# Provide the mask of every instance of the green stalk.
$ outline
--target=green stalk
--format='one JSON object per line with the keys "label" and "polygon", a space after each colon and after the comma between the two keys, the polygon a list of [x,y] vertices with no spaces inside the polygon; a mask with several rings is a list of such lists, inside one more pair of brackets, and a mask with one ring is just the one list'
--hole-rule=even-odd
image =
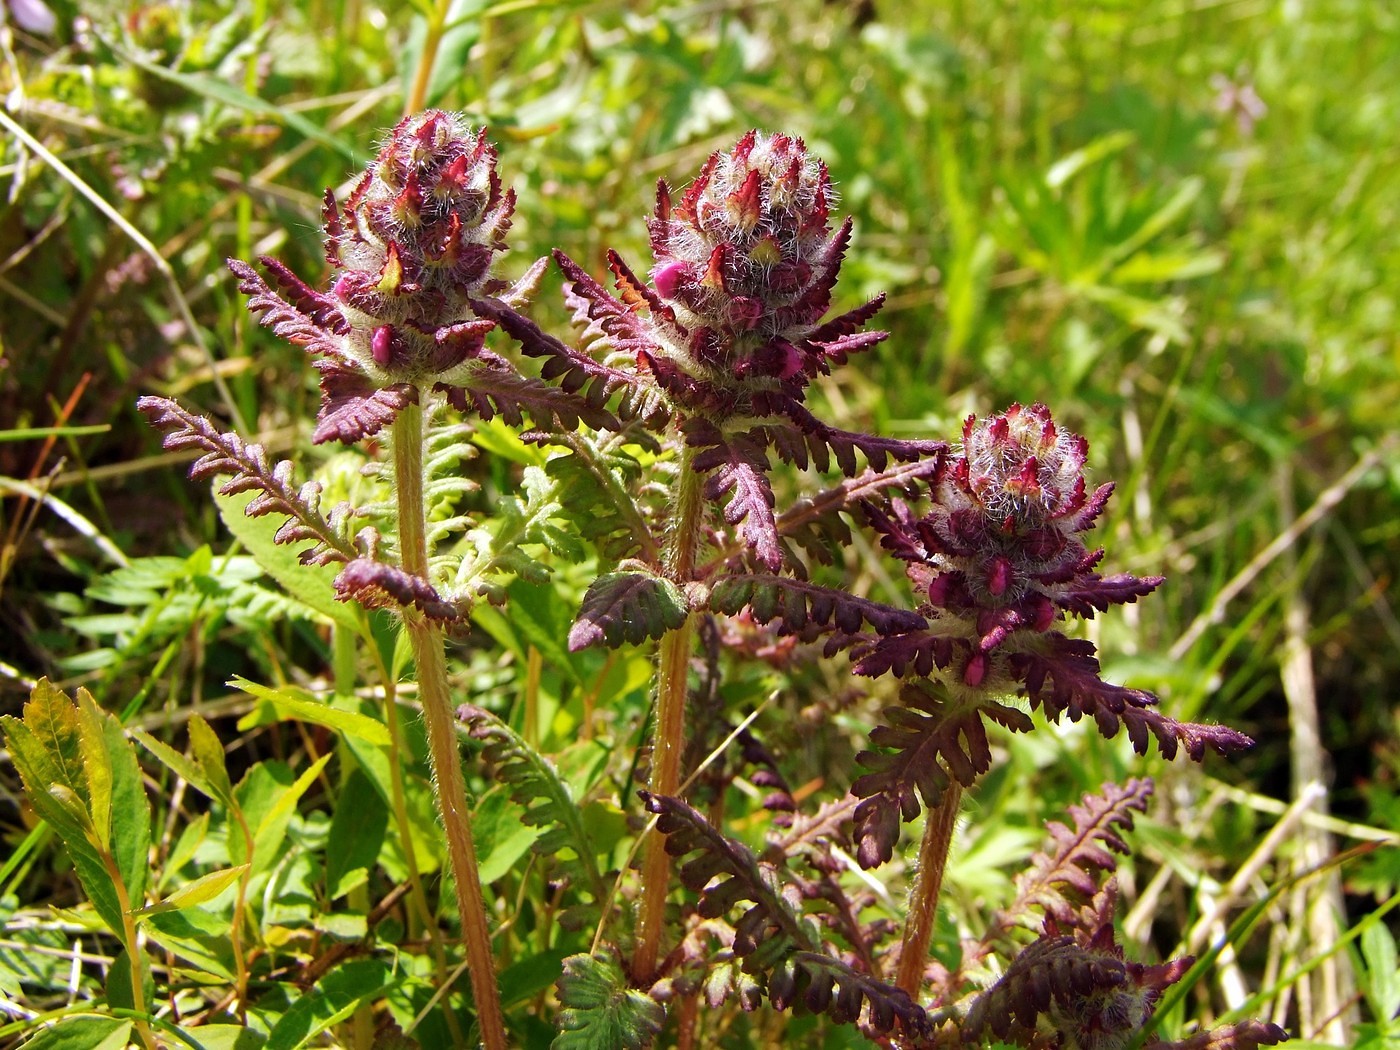
{"label": "green stalk", "polygon": [[102,861],[108,872],[121,911],[123,927],[121,938],[127,953],[133,1010],[136,1015],[135,1026],[143,1044],[149,1050],[157,1050],[158,1044],[149,1026],[149,1012],[145,999],[143,962],[139,950],[137,931],[130,898],[115,857],[103,847],[100,851]]}
{"label": "green stalk", "polygon": [[[655,795],[675,796],[679,793],[681,756],[683,751],[688,668],[696,617],[691,613],[682,626],[662,637],[659,656],[656,725],[648,790]],[[670,872],[670,860],[663,835],[652,835],[647,842],[641,877],[641,900],[632,970],[633,979],[642,984],[649,982],[657,968]],[[682,452],[676,486],[677,523],[666,558],[667,577],[683,585],[693,573],[702,517],[701,477],[692,467],[694,452],[687,445]]]}
{"label": "green stalk", "polygon": [[[469,820],[469,811],[446,670],[442,631],[413,610],[405,609],[403,618],[414,652],[420,696],[427,731],[430,763],[437,802],[447,836],[449,860],[462,924],[469,973],[483,1044],[489,1050],[506,1050],[507,1042],[491,947],[490,935]],[[423,413],[420,404],[406,406],[395,419],[392,432],[401,560],[404,571],[426,578],[428,569],[424,509],[423,470]]]}
{"label": "green stalk", "polygon": [[432,71],[444,36],[451,7],[451,0],[437,0],[431,13],[427,18],[423,46],[415,71],[413,82],[406,100],[404,112],[406,116],[414,114],[424,107]]}
{"label": "green stalk", "polygon": [[953,781],[944,791],[939,805],[928,811],[919,856],[917,874],[910,898],[908,916],[904,931],[896,985],[917,1001],[928,959],[928,953],[937,914],[937,906],[963,789],[960,783]]}

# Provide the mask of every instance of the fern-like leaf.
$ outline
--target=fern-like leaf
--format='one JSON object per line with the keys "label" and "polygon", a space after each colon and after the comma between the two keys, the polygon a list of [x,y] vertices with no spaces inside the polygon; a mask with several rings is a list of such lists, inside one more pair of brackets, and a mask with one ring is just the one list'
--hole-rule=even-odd
{"label": "fern-like leaf", "polygon": [[700,894],[699,913],[705,918],[719,918],[747,904],[734,926],[732,952],[741,961],[737,970],[720,972],[705,988],[712,1002],[739,988],[739,974],[754,976],[767,972],[766,991],[772,1004],[780,1010],[796,1007],[827,1014],[840,1023],[855,1023],[863,1017],[867,1027],[884,1035],[898,1030],[915,1039],[931,1035],[932,1027],[927,1014],[908,994],[821,951],[820,933],[798,910],[801,893],[796,884],[783,882],[779,868],[757,858],[747,847],[721,834],[697,811],[682,800],[640,792],[647,810],[658,816],[657,829],[667,836],[666,851],[677,858],[696,853],[681,865],[679,875],[684,886]]}
{"label": "fern-like leaf", "polygon": [[713,611],[733,615],[748,605],[755,621],[761,623],[779,622],[781,630],[790,633],[812,632],[822,628],[833,628],[851,636],[865,623],[880,634],[917,630],[927,625],[920,614],[805,581],[769,575],[755,574],[722,577],[712,587],[709,603]]}
{"label": "fern-like leaf", "polygon": [[298,487],[292,481],[293,466],[289,461],[271,462],[261,445],[246,442],[235,433],[219,431],[210,420],[185,410],[172,399],[144,395],[136,404],[152,425],[167,432],[162,445],[173,452],[198,451],[203,453],[190,469],[189,476],[197,481],[221,475],[230,478],[217,489],[222,496],[255,491],[244,512],[249,518],[278,513],[290,519],[275,533],[274,542],[290,545],[309,541],[312,545],[299,553],[299,560],[306,564],[327,564],[351,561],[360,555],[354,543],[343,535],[339,525],[343,512],[334,511],[329,519],[319,511],[320,486],[312,482]]}
{"label": "fern-like leaf", "polygon": [[798,951],[788,955],[774,968],[768,979],[768,996],[774,1007],[782,1011],[798,1005],[813,1013],[826,1014],[839,1023],[857,1023],[865,1010],[866,1026],[881,1034],[890,1034],[898,1029],[907,1037],[922,1039],[932,1035],[932,1025],[927,1013],[904,991],[857,970],[842,961],[823,954]]}
{"label": "fern-like leaf", "polygon": [[657,829],[667,837],[666,850],[674,858],[699,853],[680,867],[679,876],[684,886],[700,894],[699,913],[708,919],[723,916],[742,902],[751,904],[735,925],[734,953],[741,958],[753,954],[762,942],[781,942],[781,946],[812,950],[819,946],[814,930],[804,925],[791,905],[783,899],[781,882],[774,866],[761,863],[749,848],[719,833],[701,814],[683,800],[639,792],[646,809],[658,816]]}
{"label": "fern-like leaf", "polygon": [[607,889],[596,862],[596,853],[584,825],[582,814],[569,789],[551,762],[537,752],[505,723],[489,712],[473,705],[463,705],[456,710],[459,720],[465,724],[472,739],[481,745],[483,757],[499,782],[508,785],[511,799],[524,808],[523,822],[527,825],[546,829],[544,834],[533,843],[532,850],[541,857],[559,857],[565,848],[574,854],[586,884],[595,901],[606,899]]}
{"label": "fern-like leaf", "polygon": [[782,567],[782,555],[774,512],[774,496],[767,474],[769,467],[761,431],[727,435],[708,420],[697,417],[687,421],[684,429],[687,443],[698,450],[693,462],[694,469],[705,476],[704,495],[714,502],[728,496],[723,516],[732,525],[736,526],[740,536],[760,563],[774,573]]}
{"label": "fern-like leaf", "polygon": [[[1018,896],[1010,912],[1016,913],[1030,906],[1039,907],[1063,926],[1073,924],[1072,906],[1085,903],[1097,893],[1103,876],[1117,870],[1116,854],[1127,855],[1129,849],[1120,832],[1132,830],[1134,813],[1144,813],[1154,788],[1151,778],[1129,780],[1124,786],[1106,782],[1097,794],[1085,794],[1080,803],[1069,807],[1073,828],[1055,820],[1046,824],[1055,849],[1033,855],[1031,869],[1017,878]],[[1006,916],[998,923],[1004,926],[1012,916]]]}
{"label": "fern-like leaf", "polygon": [[416,608],[430,619],[444,624],[461,622],[465,617],[465,611],[460,605],[446,598],[424,578],[371,558],[356,558],[344,567],[333,582],[336,594],[341,601],[354,601],[368,608],[380,608],[393,605]]}
{"label": "fern-like leaf", "polygon": [[631,988],[617,960],[591,955],[576,955],[564,959],[562,974],[556,984],[561,1009],[559,1015],[560,1034],[551,1043],[552,1050],[647,1050],[664,1024],[665,1014],[661,1005],[644,993]]}
{"label": "fern-like leaf", "polygon": [[1256,1050],[1260,1046],[1272,1046],[1287,1041],[1289,1037],[1287,1031],[1277,1024],[1255,1020],[1248,1020],[1197,1033],[1179,1040],[1164,1040],[1154,1037],[1144,1045],[1143,1050]]}
{"label": "fern-like leaf", "polygon": [[1155,966],[1126,962],[1115,946],[1084,945],[1070,935],[1041,937],[1018,954],[1000,980],[973,1002],[963,1026],[964,1037],[976,1040],[989,1030],[1000,1039],[1026,1040],[1034,1034],[1041,1019],[1066,1040],[1053,1045],[1085,1045],[1082,1039],[1096,1032],[1100,1039],[1114,1032],[1124,1037],[1142,1028],[1165,989],[1180,979],[1193,960],[1186,958]]}
{"label": "fern-like leaf", "polygon": [[496,321],[503,330],[518,342],[524,355],[543,358],[541,376],[571,393],[581,393],[584,401],[591,409],[600,410],[616,395],[615,415],[622,421],[641,419],[658,428],[669,418],[669,411],[664,402],[656,393],[630,373],[604,365],[549,334],[533,321],[498,299],[472,300],[472,308],[481,316]]}
{"label": "fern-like leaf", "polygon": [[898,839],[900,822],[913,820],[921,813],[920,798],[929,809],[937,806],[952,779],[967,787],[990,767],[991,755],[984,718],[1015,731],[1029,731],[1032,722],[1024,712],[988,699],[953,693],[933,684],[909,684],[900,694],[902,706],[885,709],[884,715],[889,724],[874,728],[869,739],[877,749],[858,753],[857,762],[871,771],[855,780],[851,791],[863,800],[855,811],[857,858],[862,867],[870,868],[889,860]]}
{"label": "fern-like leaf", "polygon": [[574,652],[600,643],[615,648],[625,643],[638,644],[648,638],[658,639],[668,631],[677,629],[685,622],[689,609],[685,593],[673,583],[661,577],[640,571],[606,573],[593,581],[584,597],[577,619],[569,635],[569,649]]}
{"label": "fern-like leaf", "polygon": [[1067,712],[1073,722],[1086,715],[1093,718],[1101,734],[1111,739],[1124,726],[1135,751],[1145,755],[1153,738],[1163,756],[1171,760],[1182,747],[1190,758],[1201,762],[1208,747],[1224,755],[1253,745],[1251,738],[1225,726],[1178,722],[1157,710],[1151,693],[1105,683],[1101,677],[1093,643],[1052,633],[1046,635],[1043,651],[1014,654],[1010,659],[1013,672],[1024,684],[1026,694],[1034,704],[1041,705],[1052,722]]}

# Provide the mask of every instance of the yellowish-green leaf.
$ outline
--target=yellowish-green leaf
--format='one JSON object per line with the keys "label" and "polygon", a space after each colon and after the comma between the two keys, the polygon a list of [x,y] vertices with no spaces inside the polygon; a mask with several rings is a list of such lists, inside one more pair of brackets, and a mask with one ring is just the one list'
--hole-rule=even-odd
{"label": "yellowish-green leaf", "polygon": [[234,805],[232,785],[226,767],[224,745],[206,721],[200,715],[193,715],[189,723],[189,734],[191,755],[197,767],[209,784],[211,796],[227,805]]}
{"label": "yellowish-green leaf", "polygon": [[113,772],[111,760],[106,747],[104,728],[104,715],[88,692],[80,689],[78,695],[80,752],[88,788],[88,808],[97,843],[105,849],[110,840]]}
{"label": "yellowish-green leaf", "polygon": [[160,902],[139,912],[143,918],[156,914],[183,909],[207,902],[217,896],[235,883],[248,869],[246,864],[209,873],[183,885]]}
{"label": "yellowish-green leaf", "polygon": [[1051,189],[1059,189],[1081,171],[1125,149],[1135,141],[1136,135],[1130,131],[1119,131],[1101,137],[1083,147],[1068,154],[1050,167],[1045,176],[1045,185]]}
{"label": "yellowish-green leaf", "polygon": [[[242,690],[263,701],[274,711],[278,720],[292,719],[323,725],[378,746],[388,746],[391,741],[387,728],[380,722],[360,713],[333,708],[307,691],[293,687],[269,688],[237,676],[228,685]],[[241,730],[266,722],[261,709],[256,709],[237,723]]]}

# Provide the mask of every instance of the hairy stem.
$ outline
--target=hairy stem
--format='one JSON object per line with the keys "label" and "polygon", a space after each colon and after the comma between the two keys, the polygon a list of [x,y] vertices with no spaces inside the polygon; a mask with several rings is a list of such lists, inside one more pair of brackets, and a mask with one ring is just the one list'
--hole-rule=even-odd
{"label": "hairy stem", "polygon": [[904,931],[896,981],[896,985],[917,1001],[927,963],[929,946],[934,928],[938,901],[963,788],[956,780],[944,790],[939,805],[927,812],[915,883],[911,892],[908,915]]}
{"label": "hairy stem", "polygon": [[[695,623],[693,612],[680,628],[665,635],[660,644],[655,734],[648,788],[654,795],[675,796],[679,789],[684,737],[687,674]],[[647,983],[655,973],[664,921],[665,904],[669,885],[670,859],[665,850],[665,836],[654,835],[648,840],[642,868],[641,902],[631,976],[639,983]],[[701,478],[692,468],[693,452],[687,446],[682,452],[675,492],[676,526],[666,558],[667,577],[683,585],[693,573],[702,517]]]}
{"label": "hairy stem", "polygon": [[[442,631],[409,608],[403,616],[414,654],[421,702],[426,724],[434,788],[448,843],[448,852],[462,925],[469,973],[483,1044],[490,1050],[505,1050],[507,1043],[490,941],[490,935],[469,820],[469,812],[447,676]],[[395,419],[392,436],[398,512],[400,553],[403,570],[426,577],[428,567],[425,530],[423,488],[423,412],[416,403],[403,409]]]}

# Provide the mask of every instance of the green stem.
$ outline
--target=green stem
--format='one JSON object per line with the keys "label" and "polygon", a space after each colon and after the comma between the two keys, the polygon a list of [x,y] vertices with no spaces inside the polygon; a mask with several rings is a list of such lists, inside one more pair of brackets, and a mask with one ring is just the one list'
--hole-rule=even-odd
{"label": "green stem", "polygon": [[963,789],[960,783],[953,781],[943,792],[939,805],[927,813],[915,883],[912,888],[895,985],[917,1000],[923,982],[944,874]]}
{"label": "green stem", "polygon": [[[668,633],[661,641],[659,658],[656,727],[648,789],[655,795],[675,796],[679,791],[684,734],[688,668],[696,617],[692,613],[680,628]],[[642,867],[641,900],[632,970],[633,979],[644,986],[655,974],[659,953],[670,874],[670,860],[663,835],[652,835],[648,841]],[[693,573],[702,519],[701,476],[692,468],[693,452],[688,446],[682,452],[676,486],[676,526],[666,558],[667,577],[679,584],[687,583]]]}
{"label": "green stem", "polygon": [[[506,1050],[507,1043],[484,900],[470,826],[469,811],[446,669],[442,631],[411,609],[404,610],[404,621],[414,652],[420,697],[426,726],[435,794],[447,837],[449,858],[462,925],[468,968],[483,1043],[487,1050]],[[423,413],[420,404],[406,406],[396,418],[392,429],[401,563],[405,571],[426,578],[428,569],[423,480]]]}
{"label": "green stem", "polygon": [[451,0],[437,0],[432,13],[427,20],[424,41],[410,91],[405,104],[405,115],[412,115],[423,108],[436,58],[444,35],[451,6]]}
{"label": "green stem", "polygon": [[144,977],[144,966],[139,950],[136,926],[129,894],[114,856],[105,849],[101,849],[101,856],[117,896],[123,924],[122,937],[127,954],[132,996],[133,1011],[138,1015],[135,1025],[142,1042],[149,1050],[157,1050],[158,1045],[148,1023],[149,1012],[145,1000]]}

